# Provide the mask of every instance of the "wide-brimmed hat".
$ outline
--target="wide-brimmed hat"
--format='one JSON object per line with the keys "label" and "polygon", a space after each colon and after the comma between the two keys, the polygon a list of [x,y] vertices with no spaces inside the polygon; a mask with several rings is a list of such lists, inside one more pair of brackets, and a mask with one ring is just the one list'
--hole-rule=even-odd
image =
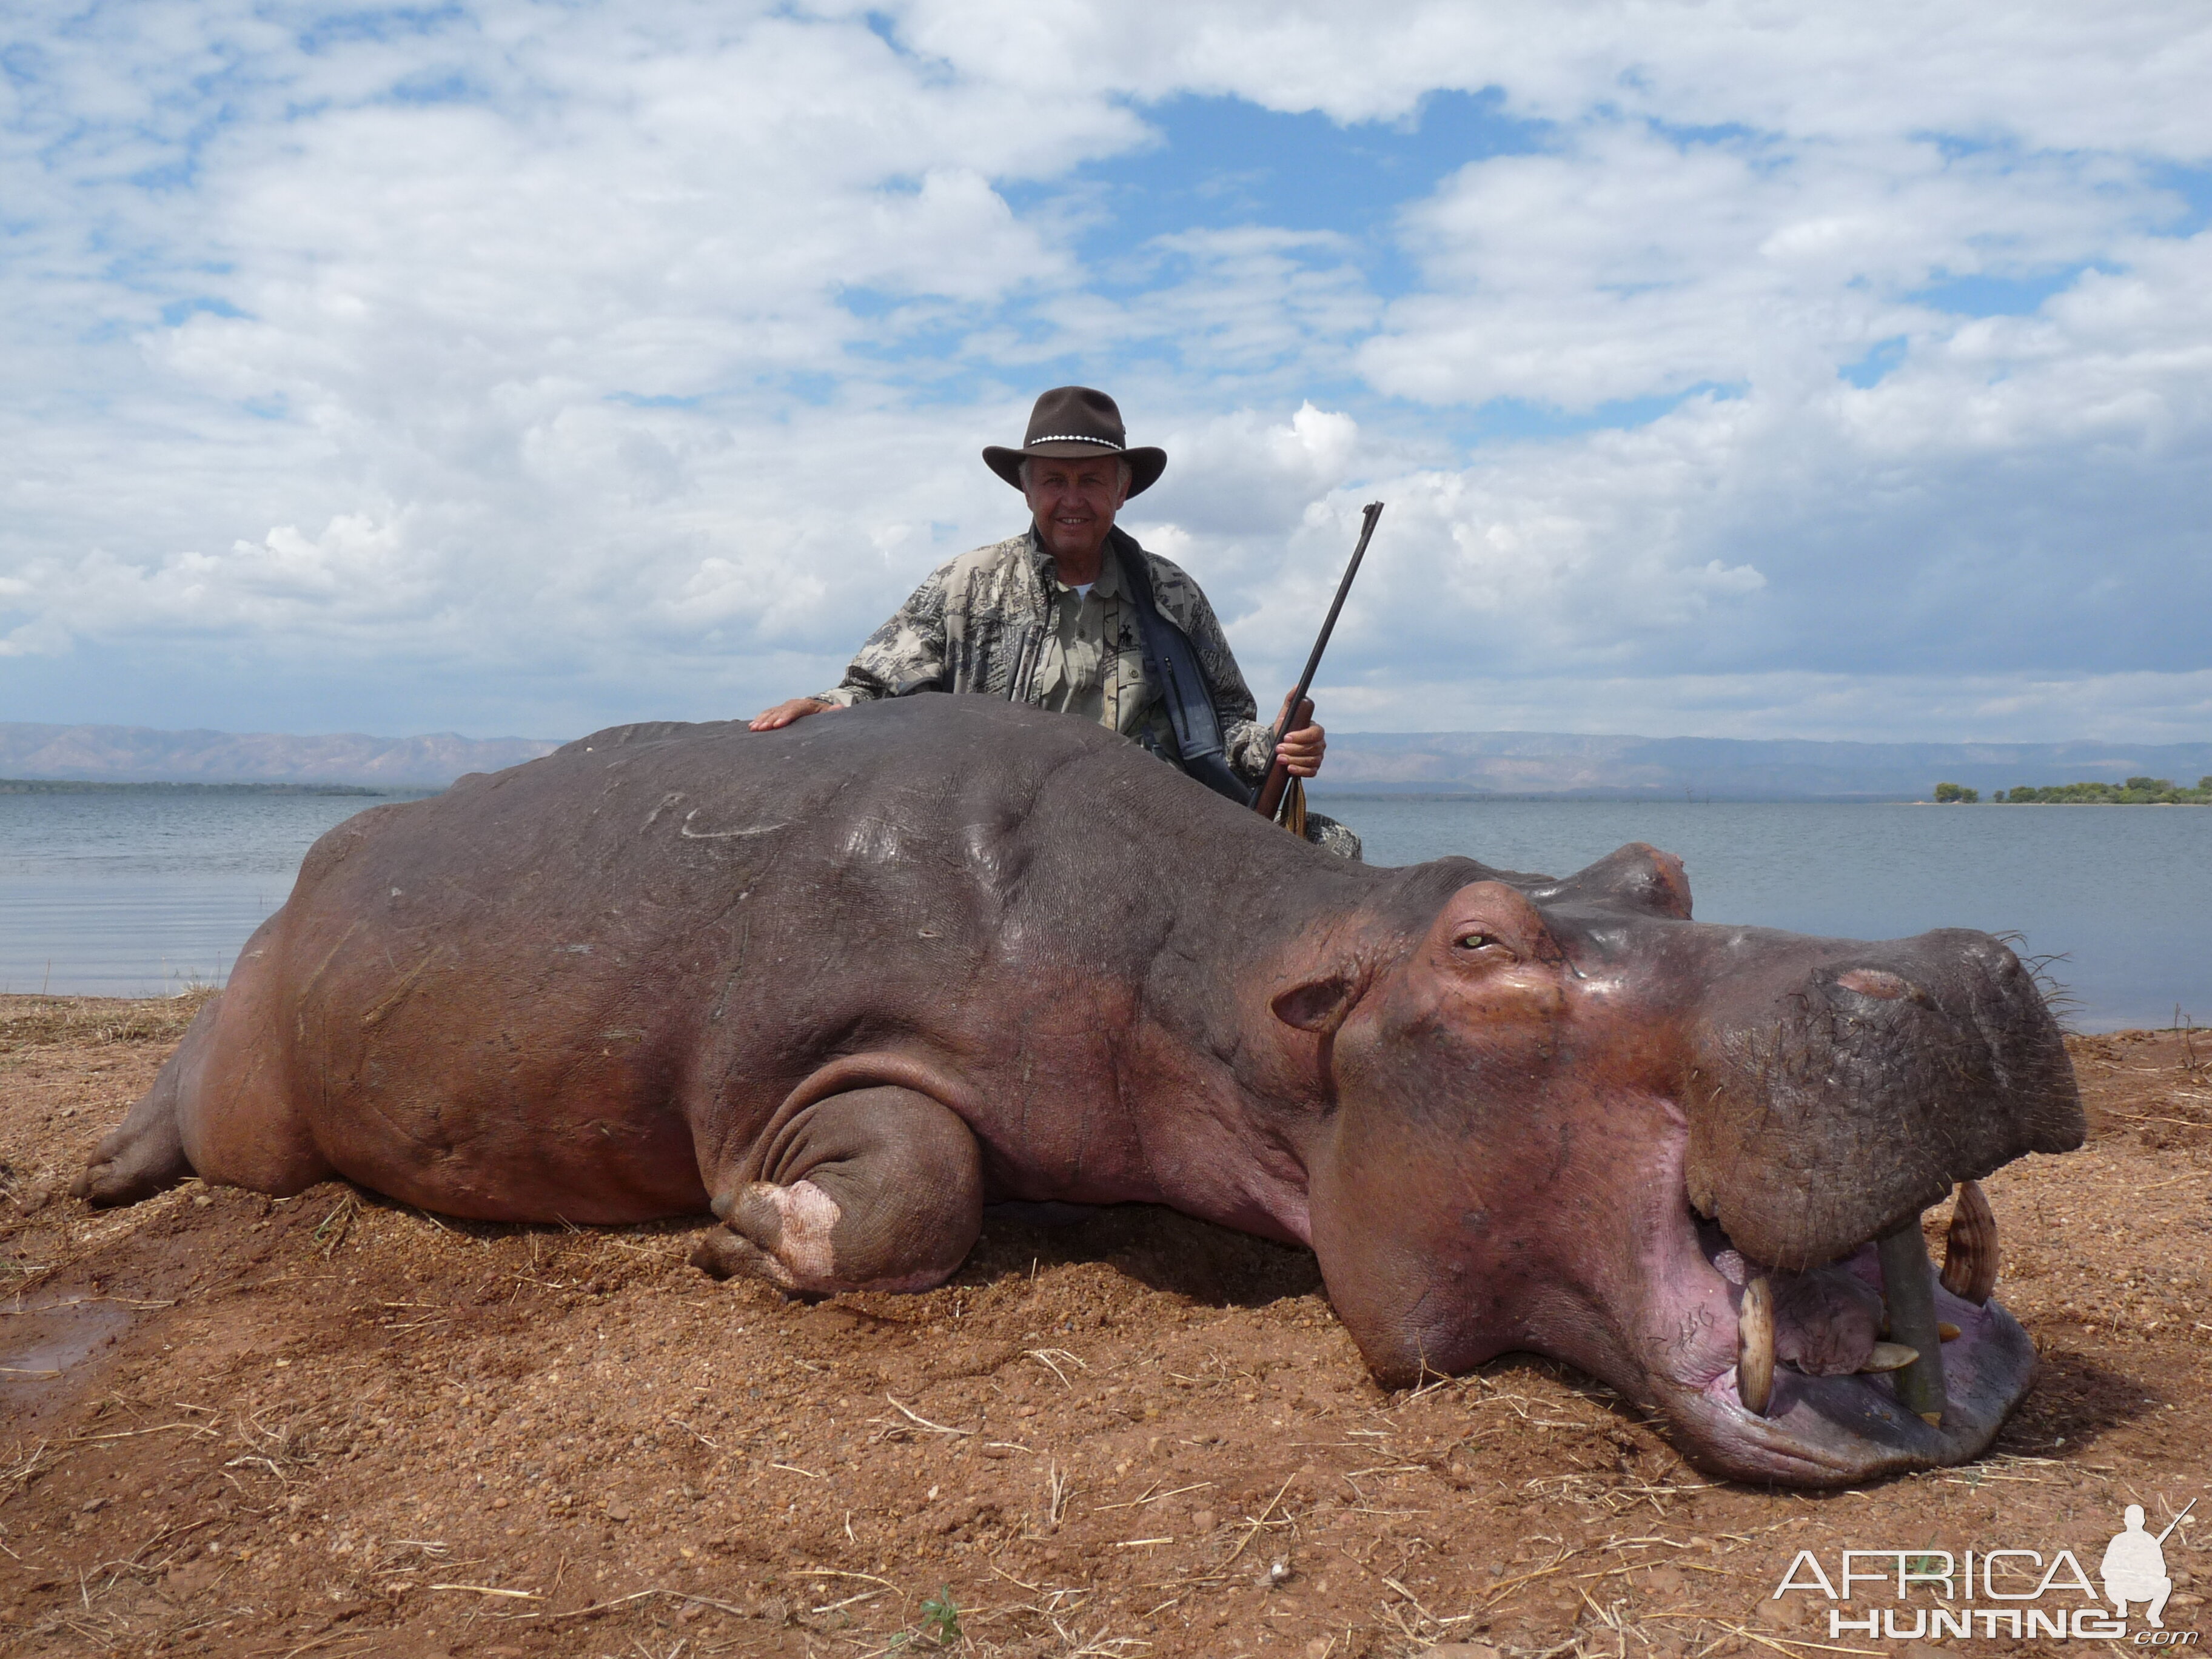
{"label": "wide-brimmed hat", "polygon": [[1127,495],[1134,496],[1158,480],[1167,463],[1164,451],[1156,447],[1127,447],[1124,425],[1115,400],[1103,392],[1083,386],[1063,386],[1046,392],[1036,399],[1023,443],[1018,449],[991,445],[981,452],[988,466],[1010,485],[1020,488],[1019,465],[1025,457],[1073,458],[1110,452],[1127,460],[1133,471]]}

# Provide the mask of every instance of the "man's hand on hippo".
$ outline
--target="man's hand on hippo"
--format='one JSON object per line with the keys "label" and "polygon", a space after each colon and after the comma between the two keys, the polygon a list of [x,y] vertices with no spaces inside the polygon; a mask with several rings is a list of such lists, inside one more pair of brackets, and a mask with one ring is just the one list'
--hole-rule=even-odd
{"label": "man's hand on hippo", "polygon": [[809,696],[791,699],[759,714],[749,722],[749,730],[759,732],[781,728],[807,716],[841,709],[843,705]]}
{"label": "man's hand on hippo", "polygon": [[[1310,698],[1300,702],[1295,728],[1285,730],[1275,751],[1292,776],[1309,779],[1316,776],[1322,763],[1326,745],[1326,730],[1312,721],[1313,704]],[[1278,722],[1279,728],[1291,726],[1290,699],[1287,694]]]}

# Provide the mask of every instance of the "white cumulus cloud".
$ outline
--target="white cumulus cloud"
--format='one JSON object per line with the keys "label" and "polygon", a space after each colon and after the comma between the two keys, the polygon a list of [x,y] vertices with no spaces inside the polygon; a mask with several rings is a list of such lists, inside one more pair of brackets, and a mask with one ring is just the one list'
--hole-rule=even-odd
{"label": "white cumulus cloud", "polygon": [[[428,11],[157,0],[126,8],[27,0],[0,22],[0,659],[13,718],[562,732],[644,714],[726,714],[817,684],[935,562],[1018,527],[1020,502],[975,458],[1019,433],[1036,391],[1068,379],[1107,385],[1171,467],[1128,522],[1201,576],[1259,687],[1295,673],[1369,499],[1390,506],[1322,682],[1344,724],[1844,732],[1966,738],[2166,733],[2203,710],[2203,647],[2176,619],[2212,603],[2201,483],[2212,454],[2212,22],[2191,5],[1786,8],[1767,5],[1198,3],[1171,9],[969,0],[699,7],[471,0]],[[1215,190],[1212,131],[1232,150],[1249,188]],[[1336,123],[1320,151],[1289,148],[1291,118]]]}

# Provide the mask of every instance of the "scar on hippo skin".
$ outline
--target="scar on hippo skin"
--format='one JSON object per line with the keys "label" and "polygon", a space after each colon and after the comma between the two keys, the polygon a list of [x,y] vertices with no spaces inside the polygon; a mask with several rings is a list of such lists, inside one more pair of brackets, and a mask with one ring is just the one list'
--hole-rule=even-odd
{"label": "scar on hippo skin", "polygon": [[718,1279],[741,1274],[763,1279],[784,1289],[801,1292],[829,1292],[846,1287],[838,1280],[832,1232],[843,1212],[835,1200],[808,1179],[787,1187],[764,1182],[749,1183],[732,1206],[723,1230],[708,1235],[693,1255],[692,1263]]}

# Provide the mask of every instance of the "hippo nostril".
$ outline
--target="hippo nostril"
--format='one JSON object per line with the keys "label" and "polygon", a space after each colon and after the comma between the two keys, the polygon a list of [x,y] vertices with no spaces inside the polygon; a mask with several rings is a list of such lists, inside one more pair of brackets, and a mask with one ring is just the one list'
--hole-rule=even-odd
{"label": "hippo nostril", "polygon": [[1882,1000],[1893,1000],[1907,995],[1912,988],[1908,981],[1895,975],[1881,969],[1862,968],[1849,970],[1838,975],[1836,983],[1842,988],[1863,995]]}

